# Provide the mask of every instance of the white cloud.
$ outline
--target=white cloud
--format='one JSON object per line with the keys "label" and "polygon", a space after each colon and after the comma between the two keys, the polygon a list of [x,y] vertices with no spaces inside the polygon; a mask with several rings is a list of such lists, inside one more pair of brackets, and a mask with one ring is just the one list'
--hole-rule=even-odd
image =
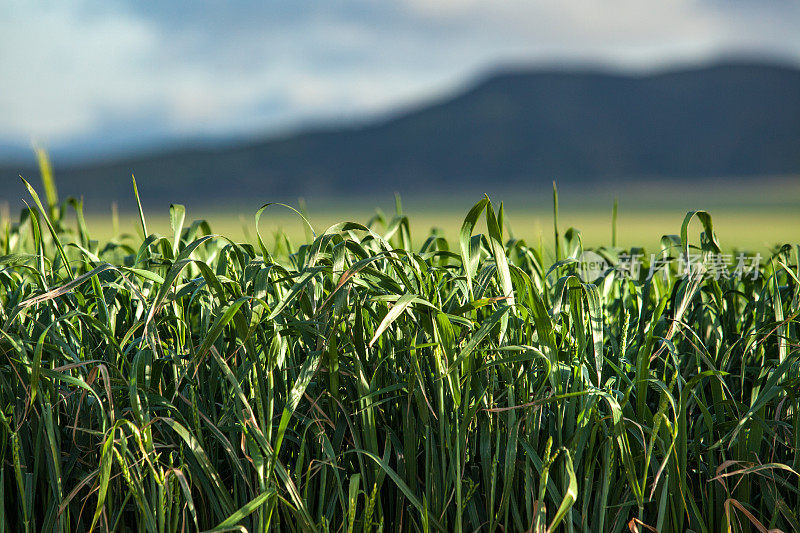
{"label": "white cloud", "polygon": [[32,135],[53,138],[88,132],[98,126],[99,112],[104,107],[134,107],[145,104],[153,98],[158,89],[147,85],[148,70],[147,63],[157,50],[158,41],[148,27],[139,20],[122,16],[84,16],[78,7],[67,3],[53,3],[42,9],[31,3],[4,4],[0,18],[0,77],[3,87],[0,93],[0,128],[4,136]]}
{"label": "white cloud", "polygon": [[773,53],[800,58],[800,4],[786,0],[769,2],[742,0],[718,2],[702,0],[505,0],[499,3],[476,0],[403,0],[407,9],[416,15],[443,25],[463,29],[462,40],[468,41],[467,35],[494,41],[495,45],[517,50],[516,56],[585,59],[598,59],[624,66],[639,67],[693,59],[701,61],[715,54],[744,51]]}

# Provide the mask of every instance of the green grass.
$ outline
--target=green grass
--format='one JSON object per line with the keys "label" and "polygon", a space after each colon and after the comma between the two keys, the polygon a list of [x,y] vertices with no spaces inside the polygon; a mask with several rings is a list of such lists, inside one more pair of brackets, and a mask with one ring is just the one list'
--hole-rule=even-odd
{"label": "green grass", "polygon": [[[744,249],[766,253],[777,242],[800,242],[800,210],[793,208],[768,209],[728,207],[713,210],[715,228],[724,247]],[[658,251],[661,235],[676,233],[686,211],[669,208],[641,210],[620,208],[618,219],[618,245],[627,247],[638,246]],[[413,203],[403,212],[409,219],[414,244],[420,246],[434,228],[450,241],[457,238],[463,216],[472,204],[465,204],[462,209],[451,205],[439,210],[417,208]],[[584,246],[599,247],[611,241],[611,203],[605,207],[580,207],[563,209],[560,215],[564,228],[579,227]],[[534,210],[508,210],[512,215],[504,232],[508,235],[536,245],[541,241],[548,253],[552,253],[552,209],[538,208]],[[187,222],[200,218],[207,220],[214,231],[241,242],[256,244],[255,231],[252,215],[230,210],[187,209]],[[285,209],[271,208],[262,218],[259,228],[271,246],[276,232],[286,236],[295,244],[303,243],[306,238],[305,225],[295,214]],[[114,233],[110,215],[88,214],[86,223],[93,229],[92,237],[105,242],[126,233],[133,243],[141,239],[138,215],[124,212],[119,218],[119,231]],[[357,205],[310,211],[309,220],[318,233],[342,220],[355,220],[366,224],[377,212],[363,208],[370,200],[366,199]],[[147,211],[148,229],[166,235],[171,232],[168,211],[159,212]],[[484,233],[485,225],[481,222],[478,229]]]}
{"label": "green grass", "polygon": [[[181,205],[170,209],[170,226],[157,235],[150,219],[138,220],[143,237],[96,241],[78,203],[42,204],[32,188],[31,209],[3,229],[0,247],[0,529],[6,531],[130,530],[155,532],[196,530],[377,531],[743,531],[800,529],[798,313],[800,309],[800,248],[768,235],[757,278],[682,277],[674,270],[651,279],[626,279],[610,270],[591,284],[577,276],[584,239],[564,226],[580,218],[561,210],[544,243],[510,238],[506,211],[483,198],[462,216],[459,229],[446,235],[410,231],[430,224],[406,217],[400,207],[389,217],[335,224],[304,240],[255,229],[281,207],[272,205],[251,220],[248,241],[215,235],[207,223],[187,223]],[[718,244],[707,212],[670,215],[648,241],[650,249],[670,257],[689,252],[708,255],[744,246],[731,234]],[[627,251],[629,222],[620,211],[617,246],[611,245],[610,213],[603,229],[606,245],[592,248],[614,266]],[[301,232],[305,221],[293,214]],[[661,240],[661,232],[681,236]]]}
{"label": "green grass", "polygon": [[[649,251],[659,249],[661,235],[676,233],[686,212],[698,209],[710,210],[714,215],[715,228],[724,247],[743,249],[765,253],[777,242],[800,242],[800,179],[766,179],[706,184],[683,182],[644,182],[617,187],[570,189],[561,191],[560,222],[564,228],[580,228],[583,244],[589,248],[610,244],[612,204],[618,199],[617,245],[628,247],[644,247]],[[436,227],[449,241],[457,238],[465,214],[480,195],[460,193],[450,195],[433,192],[403,198],[403,213],[408,216],[414,246],[421,246],[430,231]],[[503,201],[511,216],[504,229],[506,237],[521,239],[535,245],[541,240],[548,253],[552,253],[552,195],[548,190],[506,191],[499,189],[490,195]],[[308,219],[319,233],[341,220],[354,220],[366,223],[378,212],[388,213],[388,219],[395,210],[391,197],[367,196],[350,198],[307,198]],[[261,206],[254,202],[237,205],[187,206],[187,223],[199,218],[207,220],[215,231],[240,242],[256,243],[252,214]],[[86,217],[94,238],[104,241],[126,233],[140,238],[139,214],[133,211],[119,213],[116,231],[110,209],[88,206]],[[271,241],[275,232],[281,232],[298,245],[307,239],[304,223],[290,210],[274,207],[265,212],[260,224],[261,233]],[[149,229],[165,235],[171,234],[167,203],[160,207],[144,205]],[[479,222],[479,231],[485,232],[485,225]],[[25,206],[18,199],[14,205]]]}

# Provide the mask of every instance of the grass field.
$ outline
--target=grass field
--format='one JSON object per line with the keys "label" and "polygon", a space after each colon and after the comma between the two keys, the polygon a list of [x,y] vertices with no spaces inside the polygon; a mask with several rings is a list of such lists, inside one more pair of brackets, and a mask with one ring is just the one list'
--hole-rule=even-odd
{"label": "grass field", "polygon": [[[712,211],[718,236],[723,247],[766,251],[776,244],[800,241],[800,209],[748,209],[723,208]],[[640,246],[650,250],[657,249],[662,235],[678,233],[685,211],[671,210],[648,210],[644,211],[623,211],[618,214],[617,229],[617,243],[624,247]],[[465,209],[457,211],[454,207],[436,211],[411,208],[405,211],[410,223],[412,240],[419,246],[434,228],[450,241],[457,237],[465,212],[470,208],[468,204]],[[595,247],[610,243],[612,235],[611,207],[606,209],[568,210],[560,213],[564,229],[574,227],[580,230],[585,246]],[[542,241],[544,247],[552,254],[552,208],[520,213],[510,209],[505,232],[531,243]],[[255,243],[254,208],[251,213],[211,212],[200,210],[197,217],[208,220],[214,231],[238,240]],[[260,228],[264,237],[272,241],[276,232],[299,244],[306,239],[306,226],[296,214],[279,207],[274,207],[262,217]],[[343,219],[367,223],[376,213],[357,207],[351,209],[341,207],[334,211],[315,211],[308,217],[318,233]],[[161,214],[151,213],[148,217],[154,231],[166,235],[170,234],[169,217],[166,212]],[[130,214],[120,218],[120,225],[128,234],[135,235],[140,231],[137,215]],[[89,217],[89,226],[99,228],[106,238],[111,238],[113,233],[107,217]]]}
{"label": "grass field", "polygon": [[[108,218],[77,224],[83,216],[46,186],[42,199],[31,189],[31,210],[2,229],[0,248],[0,530],[5,531],[437,531],[800,531],[800,395],[800,247],[791,243],[797,214],[770,206],[750,214],[732,209],[722,214],[667,212],[618,213],[616,246],[612,244],[611,209],[584,214],[563,206],[554,225],[554,214],[516,214],[484,199],[466,207],[458,218],[429,208],[411,218],[401,208],[367,225],[347,221],[325,228],[327,213],[314,217],[318,236],[306,238],[301,216],[271,220],[274,205],[262,213],[261,233],[238,234],[232,226],[192,224],[179,205],[158,223],[146,216],[130,223],[132,237],[108,241],[114,229]],[[688,275],[677,268],[679,257],[692,254],[709,263],[724,250],[760,248],[740,257],[751,269],[723,276],[697,270]],[[668,263],[664,273],[647,278],[647,257],[640,276],[626,276],[622,264],[640,243]],[[588,278],[579,260],[590,246],[610,268]],[[281,226],[295,232],[289,242],[272,233]],[[566,227],[585,225],[582,239]],[[442,226],[447,239],[426,229]]]}
{"label": "grass field", "polygon": [[[579,228],[584,245],[594,247],[610,244],[612,236],[612,206],[618,201],[617,244],[626,247],[642,247],[649,251],[658,248],[661,236],[678,233],[684,212],[701,209],[711,211],[722,247],[729,249],[745,249],[765,252],[778,243],[800,242],[800,177],[692,182],[688,181],[647,181],[603,184],[562,190],[560,196],[560,223],[563,231],[570,227]],[[542,241],[545,249],[552,255],[553,208],[551,189],[542,187],[519,191],[488,185],[487,190],[495,203],[503,202],[509,214],[504,229],[506,235],[532,243]],[[458,236],[464,214],[483,193],[458,192],[450,194],[414,192],[402,198],[403,212],[409,218],[412,241],[419,246],[434,228],[451,241]],[[288,203],[305,213],[315,230],[319,232],[344,219],[367,224],[379,212],[390,218],[395,211],[395,198],[369,195],[343,198],[318,197]],[[259,198],[234,205],[210,203],[187,207],[186,221],[207,220],[215,232],[242,242],[256,243],[254,214],[264,203],[275,201],[268,192]],[[112,214],[111,206],[85,205],[85,217],[95,239],[104,241],[126,235],[141,239],[139,213],[133,209]],[[309,237],[305,223],[291,210],[275,205],[267,209],[261,218],[260,229],[269,246],[276,232],[298,244]],[[150,232],[170,235],[169,201],[180,202],[180,198],[162,200],[158,205],[143,205]],[[0,225],[25,206],[21,199],[0,196]],[[74,216],[64,222],[75,230]]]}
{"label": "grass field", "polygon": [[[728,182],[701,185],[683,182],[644,183],[614,188],[617,193],[589,188],[562,191],[560,201],[560,222],[562,229],[579,228],[585,246],[595,247],[609,244],[612,237],[612,205],[618,200],[617,244],[626,247],[643,247],[648,250],[657,249],[662,235],[678,233],[684,212],[700,209],[710,210],[714,217],[716,230],[723,247],[764,251],[779,243],[800,242],[800,178]],[[448,239],[457,238],[463,219],[463,215],[482,194],[462,194],[453,195],[411,196],[403,199],[403,211],[409,217],[412,241],[419,246],[434,227]],[[503,200],[509,214],[504,230],[506,234],[531,243],[542,241],[551,254],[553,223],[552,191],[532,190],[520,193],[499,190],[491,196],[494,201]],[[395,211],[394,198],[368,196],[363,198],[333,199],[327,198],[309,199],[304,210],[317,232],[343,220],[366,223],[379,212],[390,215]],[[218,233],[255,245],[254,214],[261,204],[257,202],[234,206],[195,206],[187,209],[187,220],[206,219]],[[140,237],[141,227],[137,213],[133,211],[117,215],[116,229],[109,210],[91,206],[86,217],[96,239],[105,240],[126,233]],[[271,206],[261,218],[260,230],[268,241],[278,232],[297,244],[308,238],[305,224],[295,213],[279,206]],[[171,232],[167,201],[157,210],[144,206],[150,230],[167,236]]]}

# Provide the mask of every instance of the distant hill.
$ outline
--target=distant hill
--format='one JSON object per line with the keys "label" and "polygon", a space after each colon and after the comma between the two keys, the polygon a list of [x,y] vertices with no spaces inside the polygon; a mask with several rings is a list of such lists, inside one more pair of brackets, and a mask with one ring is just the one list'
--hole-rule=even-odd
{"label": "distant hill", "polygon": [[[64,168],[55,163],[61,194],[83,194],[90,203],[131,198],[130,174],[135,172],[144,198],[171,201],[213,202],[257,197],[271,200],[299,195],[408,192],[484,189],[495,183],[514,188],[557,179],[562,184],[577,185],[609,179],[690,178],[800,174],[800,69],[756,63],[728,63],[701,68],[663,72],[645,76],[626,75],[589,70],[519,70],[493,74],[462,93],[386,119],[356,127],[321,130],[215,149],[186,149]],[[13,180],[21,168],[0,169],[0,183]]]}

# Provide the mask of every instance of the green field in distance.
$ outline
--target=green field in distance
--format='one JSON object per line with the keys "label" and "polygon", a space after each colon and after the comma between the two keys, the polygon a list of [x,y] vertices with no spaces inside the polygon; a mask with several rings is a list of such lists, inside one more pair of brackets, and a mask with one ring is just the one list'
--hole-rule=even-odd
{"label": "green field in distance", "polygon": [[[617,245],[624,247],[638,246],[650,250],[658,247],[660,235],[677,234],[687,211],[703,209],[711,213],[719,240],[724,248],[766,251],[778,244],[800,243],[800,176],[757,180],[722,180],[702,183],[661,181],[618,184],[613,183],[559,190],[559,227],[561,234],[572,226],[580,231],[584,247],[610,246],[612,235],[612,208],[615,198],[618,202]],[[505,234],[537,246],[540,238],[545,249],[551,248],[553,241],[553,199],[550,184],[522,191],[506,190],[488,183],[487,190],[494,204],[504,201],[506,217]],[[457,192],[452,194],[430,193],[402,196],[402,212],[410,218],[412,240],[420,245],[435,227],[448,239],[455,238],[469,208],[481,197],[481,193]],[[321,232],[333,224],[344,221],[366,223],[379,212],[390,220],[396,212],[395,199],[390,195],[346,198],[314,197],[287,202],[306,213],[316,232]],[[269,193],[253,192],[254,200],[236,205],[187,205],[186,222],[203,219],[208,221],[213,232],[246,242],[255,242],[255,213],[262,204],[272,199]],[[141,232],[138,213],[128,210],[113,216],[110,207],[86,205],[86,218],[92,237],[101,241],[126,233],[131,235]],[[263,213],[259,227],[264,241],[274,245],[275,235],[283,231],[295,245],[306,240],[306,227],[299,215],[284,207],[273,204]],[[144,202],[148,231],[169,235],[169,199],[158,204]],[[25,207],[21,200],[6,199],[0,217],[16,219],[16,210]],[[695,243],[700,230],[698,222],[692,237]]]}
{"label": "green field in distance", "polygon": [[[559,228],[562,234],[571,226],[580,230],[584,246],[593,247],[612,244],[612,204],[618,199],[617,244],[624,247],[639,246],[649,250],[658,246],[661,234],[678,234],[684,215],[690,210],[705,209],[711,213],[716,232],[723,247],[733,249],[767,250],[777,244],[800,242],[800,177],[758,181],[730,181],[700,185],[683,182],[666,182],[559,190]],[[547,188],[527,191],[500,191],[489,195],[495,204],[504,201],[506,214],[505,235],[537,244],[540,238],[545,249],[551,247],[553,240],[552,191]],[[449,239],[455,238],[469,208],[482,195],[457,193],[452,195],[417,195],[402,198],[402,212],[410,217],[412,239],[421,244],[433,228],[437,228]],[[397,211],[393,197],[366,196],[346,199],[309,198],[304,209],[316,232],[321,232],[334,223],[345,221],[366,223],[379,211],[389,220]],[[186,220],[206,219],[214,232],[251,242],[255,239],[255,213],[263,202],[255,201],[248,205],[213,207],[187,206]],[[295,244],[305,240],[305,225],[298,215],[285,207],[274,205],[264,210],[259,227],[263,238],[271,243],[277,231],[283,231]],[[104,240],[116,233],[107,210],[88,215],[87,220],[94,237]],[[144,205],[149,232],[170,233],[168,206],[157,210]],[[124,213],[119,216],[119,232],[135,232],[139,229],[138,214]],[[698,224],[692,238],[697,239],[700,229]],[[299,208],[297,200],[291,204]]]}

